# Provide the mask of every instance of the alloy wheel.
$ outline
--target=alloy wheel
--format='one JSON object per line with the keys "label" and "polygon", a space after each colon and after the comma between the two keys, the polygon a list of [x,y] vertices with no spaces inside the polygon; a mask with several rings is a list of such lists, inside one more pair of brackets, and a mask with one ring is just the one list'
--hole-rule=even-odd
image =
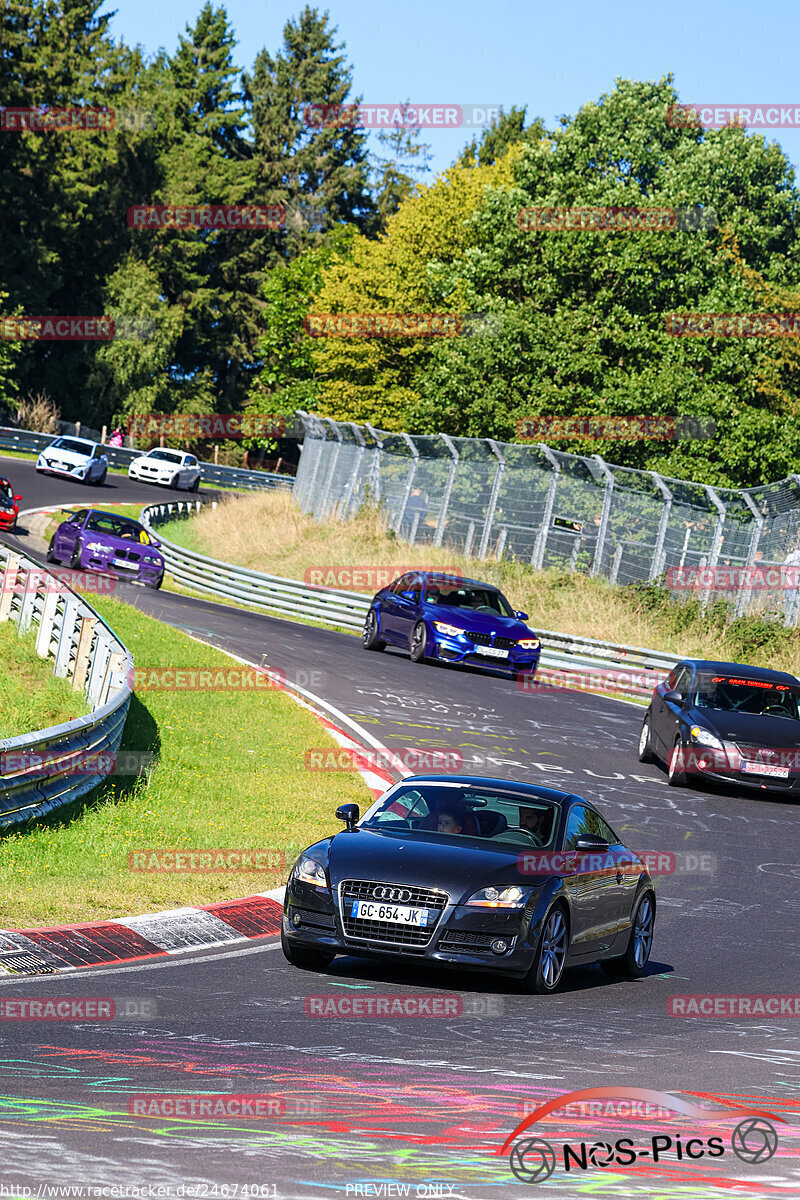
{"label": "alloy wheel", "polygon": [[641,902],[637,911],[633,934],[633,956],[636,967],[641,970],[648,960],[652,943],[654,922],[653,906],[649,896],[645,896]]}
{"label": "alloy wheel", "polygon": [[557,908],[548,918],[542,936],[541,966],[542,978],[549,991],[556,986],[563,970],[566,957],[567,941],[567,930],[562,912]]}

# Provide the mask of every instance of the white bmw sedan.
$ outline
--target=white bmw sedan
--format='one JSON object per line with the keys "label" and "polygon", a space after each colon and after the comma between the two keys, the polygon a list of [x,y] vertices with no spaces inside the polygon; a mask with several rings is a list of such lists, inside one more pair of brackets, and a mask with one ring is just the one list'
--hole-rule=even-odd
{"label": "white bmw sedan", "polygon": [[82,438],[65,436],[56,438],[37,456],[36,471],[40,473],[56,474],[89,484],[102,485],[107,477],[108,461],[101,444]]}
{"label": "white bmw sedan", "polygon": [[193,492],[198,491],[201,473],[201,468],[196,457],[182,451],[166,448],[153,448],[148,453],[133,460],[128,469],[129,478]]}

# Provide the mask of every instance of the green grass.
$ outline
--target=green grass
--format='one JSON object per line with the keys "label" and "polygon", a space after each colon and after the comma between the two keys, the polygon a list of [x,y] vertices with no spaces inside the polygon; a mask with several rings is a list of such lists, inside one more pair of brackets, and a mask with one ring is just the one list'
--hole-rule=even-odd
{"label": "green grass", "polygon": [[[0,927],[21,928],[119,916],[235,898],[273,887],[284,881],[294,856],[307,844],[342,827],[332,814],[340,802],[371,803],[371,795],[356,772],[307,772],[305,750],[333,744],[314,717],[280,691],[145,691],[133,696],[121,749],[157,754],[158,764],[147,779],[113,777],[77,808],[0,839]],[[92,597],[92,603],[133,652],[139,674],[162,667],[206,669],[236,666],[228,657],[114,599]],[[147,874],[128,870],[128,854],[153,847],[195,849],[226,848],[273,849],[285,853],[285,870],[228,874]]]}
{"label": "green grass", "polygon": [[39,658],[35,648],[36,629],[29,631],[20,639],[13,622],[5,622],[0,625],[0,660],[2,667],[0,674],[0,738],[10,738],[65,722],[86,714],[88,707],[82,695],[73,691],[69,680],[53,677],[53,661]]}

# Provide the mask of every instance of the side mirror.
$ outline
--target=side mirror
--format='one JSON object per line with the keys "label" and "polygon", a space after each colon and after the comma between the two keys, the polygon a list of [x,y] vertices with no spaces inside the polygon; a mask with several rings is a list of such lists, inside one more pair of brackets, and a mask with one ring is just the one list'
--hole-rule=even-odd
{"label": "side mirror", "polygon": [[664,693],[663,700],[678,704],[682,704],[685,698],[677,691],[673,689],[670,689]]}
{"label": "side mirror", "polygon": [[15,502],[18,501],[22,500],[23,497],[20,495],[14,495],[14,497],[13,497]]}
{"label": "side mirror", "polygon": [[347,831],[352,831],[360,815],[359,806],[353,803],[349,803],[338,807],[335,814],[338,819],[346,822]]}
{"label": "side mirror", "polygon": [[517,620],[526,621],[529,619],[529,614],[520,610],[516,610],[514,614]]}
{"label": "side mirror", "polygon": [[576,850],[588,852],[597,851],[607,851],[610,845],[605,839],[598,835],[590,834],[584,834],[579,839],[576,846]]}
{"label": "side mirror", "polygon": [[410,600],[414,599],[415,595],[414,591],[408,590],[400,592],[400,596],[406,599]]}
{"label": "side mirror", "polygon": [[155,548],[160,548],[161,544],[159,539],[150,534],[150,545]]}

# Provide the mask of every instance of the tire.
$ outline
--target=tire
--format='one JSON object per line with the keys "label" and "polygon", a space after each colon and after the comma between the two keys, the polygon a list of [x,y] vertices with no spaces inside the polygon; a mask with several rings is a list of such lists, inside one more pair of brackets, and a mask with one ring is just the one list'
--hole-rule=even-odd
{"label": "tire", "polygon": [[153,590],[159,590],[163,584],[164,574],[162,573],[155,582],[145,583],[145,586]]}
{"label": "tire", "polygon": [[418,664],[424,662],[427,637],[425,626],[423,622],[418,622],[415,626],[412,632],[410,647],[410,655],[411,661]]}
{"label": "tire", "polygon": [[652,749],[650,716],[648,712],[644,719],[640,733],[638,748],[638,758],[641,763],[652,763],[656,760]]}
{"label": "tire", "polygon": [[189,490],[193,493],[198,493],[200,488],[200,479],[199,476]]}
{"label": "tire", "polygon": [[82,550],[81,543],[77,542],[70,556],[69,564],[72,569],[80,569],[80,561]]}
{"label": "tire", "polygon": [[376,651],[383,651],[386,647],[386,642],[380,638],[377,614],[374,608],[370,608],[366,616],[364,628],[362,634],[362,645],[365,650]]}
{"label": "tire", "polygon": [[643,975],[651,953],[655,913],[655,899],[653,893],[647,891],[639,900],[631,927],[629,942],[625,953],[621,956],[605,960],[600,964],[606,973],[634,978]]}
{"label": "tire", "polygon": [[557,991],[562,980],[569,944],[569,931],[566,912],[561,904],[556,904],[548,913],[544,922],[534,961],[524,981],[525,991],[536,994],[551,994]]}
{"label": "tire", "polygon": [[107,475],[107,468],[105,468],[102,473],[95,481],[95,486],[100,487],[104,485]]}
{"label": "tire", "polygon": [[282,929],[281,934],[281,947],[286,960],[293,966],[306,970],[324,970],[335,959],[335,952],[308,947],[294,947],[287,940]]}
{"label": "tire", "polygon": [[60,561],[57,557],[54,552],[55,535],[54,534],[50,541],[46,554],[46,561],[50,563],[59,563]]}
{"label": "tire", "polygon": [[678,736],[675,741],[667,763],[667,782],[669,786],[676,787],[681,787],[686,785],[686,773],[681,764],[682,746],[681,740]]}
{"label": "tire", "polygon": [[170,489],[175,490],[179,490],[179,476],[177,473],[171,480],[169,485]]}

